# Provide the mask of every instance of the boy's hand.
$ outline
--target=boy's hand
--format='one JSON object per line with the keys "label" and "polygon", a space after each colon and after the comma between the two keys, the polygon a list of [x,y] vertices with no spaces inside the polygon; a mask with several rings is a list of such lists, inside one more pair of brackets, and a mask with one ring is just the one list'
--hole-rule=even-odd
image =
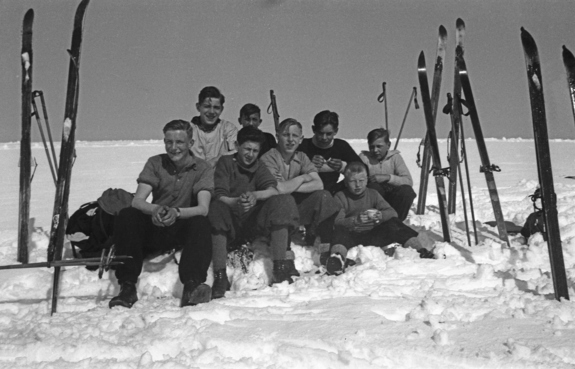
{"label": "boy's hand", "polygon": [[178,214],[175,208],[168,208],[168,209],[164,214],[162,218],[162,222],[165,226],[169,226],[173,225],[178,217]]}
{"label": "boy's hand", "polygon": [[166,226],[164,223],[164,217],[167,215],[170,208],[168,206],[164,205],[160,205],[155,208],[155,209],[152,214],[152,223],[157,226],[162,227]]}
{"label": "boy's hand", "polygon": [[383,219],[383,215],[381,211],[378,210],[371,218],[373,219],[376,224],[377,224],[381,223]]}
{"label": "boy's hand", "polygon": [[341,168],[342,168],[343,164],[342,160],[334,158],[330,158],[326,163],[332,169],[337,172],[340,172]]}
{"label": "boy's hand", "polygon": [[257,201],[255,195],[251,192],[247,192],[245,193],[240,195],[238,201],[244,213],[249,211],[250,209],[254,207]]}
{"label": "boy's hand", "polygon": [[357,215],[356,222],[359,224],[364,224],[373,223],[373,221],[370,216],[369,216],[367,211],[365,211]]}
{"label": "boy's hand", "polygon": [[391,175],[387,174],[373,174],[375,175],[370,175],[369,180],[371,182],[382,183],[386,183],[390,181],[391,177]]}
{"label": "boy's hand", "polygon": [[312,158],[312,162],[318,170],[321,169],[326,162],[326,160],[320,155],[316,155]]}

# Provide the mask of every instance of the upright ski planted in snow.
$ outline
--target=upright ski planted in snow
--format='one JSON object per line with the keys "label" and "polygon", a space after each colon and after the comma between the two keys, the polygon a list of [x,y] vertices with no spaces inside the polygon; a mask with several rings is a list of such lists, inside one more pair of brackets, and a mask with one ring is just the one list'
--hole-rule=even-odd
{"label": "upright ski planted in snow", "polygon": [[[461,83],[459,77],[459,70],[455,61],[454,74],[453,100],[451,117],[452,127],[451,132],[450,163],[449,180],[448,203],[448,210],[449,214],[454,214],[456,206],[457,176],[459,160],[458,149],[458,144],[460,136],[461,116],[460,106],[461,88]],[[463,55],[463,41],[465,33],[465,24],[461,18],[458,18],[456,22],[456,59],[459,54]]]}
{"label": "upright ski planted in snow", "polygon": [[544,98],[542,83],[541,69],[537,47],[533,38],[525,29],[521,28],[521,38],[525,56],[528,83],[531,106],[533,125],[535,147],[544,218],[554,286],[556,299],[564,298],[569,300],[567,281],[562,250],[556,203],[548,137]]}
{"label": "upright ski planted in snow", "polygon": [[567,74],[567,79],[569,92],[571,101],[572,110],[575,120],[575,58],[571,51],[563,45],[563,59]]}
{"label": "upright ski planted in snow", "polygon": [[459,70],[459,76],[468,107],[471,121],[481,161],[480,172],[484,172],[498,230],[499,238],[504,241],[509,245],[509,241],[499,198],[493,172],[500,171],[499,167],[491,163],[489,158],[483,134],[469,79],[466,65],[462,54],[457,56],[457,66]]}
{"label": "upright ski planted in snow", "polygon": [[[441,24],[439,31],[436,61],[432,86],[431,101],[433,124],[435,127],[435,124],[440,93],[441,79],[442,81],[443,61],[445,58],[447,39],[447,31]],[[416,210],[416,214],[424,214],[425,210],[426,199],[428,184],[429,174],[432,158],[431,148],[430,147],[428,133],[427,133],[424,139],[424,149],[423,158],[421,166],[420,183],[417,206]]]}
{"label": "upright ski planted in snow", "polygon": [[438,200],[442,226],[443,236],[445,242],[450,242],[451,238],[449,220],[444,182],[441,172],[441,162],[435,127],[435,121],[433,113],[432,101],[430,99],[426,65],[425,61],[424,52],[421,51],[418,61],[418,76],[420,84],[420,89],[427,128],[427,134],[433,162],[434,175],[438,194]]}
{"label": "upright ski planted in snow", "polygon": [[[58,176],[48,251],[48,261],[57,261],[62,259],[65,232],[68,213],[68,202],[72,167],[75,151],[75,135],[79,90],[79,78],[80,56],[84,16],[89,0],[82,0],[77,8],[74,21],[71,47],[68,51],[70,58],[68,80],[63,127]],[[60,267],[55,267],[52,296],[52,314],[56,311],[59,283]]]}
{"label": "upright ski planted in snow", "polygon": [[19,213],[18,250],[17,261],[23,263],[28,263],[29,226],[31,187],[31,168],[32,164],[31,147],[31,124],[32,120],[31,109],[32,87],[32,64],[33,60],[32,45],[32,30],[34,15],[34,11],[30,8],[26,13],[23,21],[22,42],[21,58],[22,68],[22,119],[20,149],[20,170]]}

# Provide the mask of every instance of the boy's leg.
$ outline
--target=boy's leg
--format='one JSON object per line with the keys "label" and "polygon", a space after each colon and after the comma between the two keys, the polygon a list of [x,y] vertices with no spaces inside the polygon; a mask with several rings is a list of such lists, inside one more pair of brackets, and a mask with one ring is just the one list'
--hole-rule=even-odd
{"label": "boy's leg", "polygon": [[183,247],[179,267],[179,276],[182,283],[193,280],[203,284],[206,280],[207,273],[212,257],[212,243],[211,226],[206,216],[197,216],[192,218],[181,220],[182,225],[179,231],[179,239]]}
{"label": "boy's leg", "polygon": [[277,195],[269,198],[263,204],[256,215],[256,228],[258,233],[269,234],[271,239],[271,244],[274,267],[272,283],[280,283],[287,280],[290,284],[293,282],[292,276],[299,275],[294,265],[294,260],[285,260],[289,237],[289,230],[298,226],[298,211],[293,197],[289,195]]}
{"label": "boy's leg", "polygon": [[230,286],[226,271],[227,251],[227,245],[229,241],[235,238],[236,232],[236,224],[232,210],[225,204],[219,200],[215,200],[210,203],[210,207],[208,217],[211,224],[212,252],[212,257],[214,278],[214,282],[212,288],[212,299],[224,297],[226,291],[229,290]]}
{"label": "boy's leg", "polygon": [[115,219],[114,224],[115,233],[114,238],[116,249],[116,255],[122,255],[131,256],[131,259],[124,260],[124,263],[117,266],[115,274],[121,287],[119,295],[111,299],[108,307],[121,306],[129,308],[138,300],[136,286],[138,278],[141,273],[144,258],[149,250],[160,247],[154,241],[161,234],[166,234],[166,229],[154,225],[151,220],[151,216],[145,214],[134,208],[130,207],[121,210]]}
{"label": "boy's leg", "polygon": [[418,233],[405,224],[397,218],[394,217],[373,228],[369,233],[369,238],[368,243],[375,246],[383,247],[393,243],[398,243],[403,246],[407,241],[413,237],[417,237]]}
{"label": "boy's leg", "polygon": [[[296,193],[292,194],[297,205],[299,216],[299,224],[307,226],[307,231],[312,237],[320,236],[322,243],[330,243],[333,230],[333,223],[339,210],[339,206],[334,198],[328,191],[322,190],[309,193]],[[306,233],[306,240],[309,243],[308,237]]]}
{"label": "boy's leg", "polygon": [[123,264],[117,265],[115,273],[120,285],[126,282],[136,284],[141,273],[146,245],[153,236],[152,235],[158,228],[151,222],[151,217],[134,208],[130,207],[121,210],[115,220],[114,225],[115,232],[114,239],[117,255],[122,255],[131,256],[131,259],[126,259]]}

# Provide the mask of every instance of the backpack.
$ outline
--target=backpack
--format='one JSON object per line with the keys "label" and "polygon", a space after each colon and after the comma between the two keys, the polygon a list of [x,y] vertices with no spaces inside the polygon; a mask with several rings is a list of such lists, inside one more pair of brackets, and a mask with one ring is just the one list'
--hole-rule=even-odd
{"label": "backpack", "polygon": [[66,238],[71,242],[74,258],[81,258],[100,257],[103,250],[109,250],[113,243],[113,230],[115,216],[123,209],[131,206],[133,195],[122,189],[114,189],[110,188],[104,192],[98,200],[83,204],[79,209],[75,211],[69,219],[66,229]]}
{"label": "backpack", "polygon": [[540,188],[537,188],[534,193],[534,194],[529,196],[533,203],[534,211],[528,217],[521,231],[521,235],[528,239],[532,235],[539,232],[542,233],[544,240],[547,241],[547,236],[545,228],[545,222],[544,217],[543,210],[539,208],[536,204],[537,200],[541,198],[541,192]]}

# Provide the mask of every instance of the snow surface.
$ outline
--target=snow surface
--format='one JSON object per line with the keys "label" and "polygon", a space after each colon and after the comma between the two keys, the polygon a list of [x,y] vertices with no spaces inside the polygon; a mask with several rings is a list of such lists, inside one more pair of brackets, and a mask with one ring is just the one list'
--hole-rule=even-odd
{"label": "snow surface", "polygon": [[[47,268],[0,271],[0,368],[412,368],[575,368],[575,303],[554,300],[547,244],[539,233],[526,240],[520,235],[511,236],[511,248],[499,241],[496,228],[483,224],[494,218],[473,140],[467,140],[479,244],[468,247],[461,201],[451,222],[453,243],[443,243],[435,189],[430,185],[426,215],[410,214],[406,222],[418,230],[427,248],[434,247],[435,259],[420,259],[414,251],[400,248],[392,259],[377,248],[365,245],[349,251],[359,264],[338,277],[315,274],[318,250],[292,245],[302,277],[294,283],[266,287],[270,265],[265,250],[259,251],[247,274],[230,268],[234,288],[224,298],[194,307],[179,308],[182,286],[177,277],[177,267],[170,257],[159,257],[146,263],[138,285],[139,302],[131,309],[108,309],[108,300],[118,292],[117,280],[110,271],[99,281],[97,274],[80,267],[63,268],[58,314],[49,316],[52,270]],[[164,150],[161,141],[138,141],[130,142],[78,142],[70,199],[70,211],[97,198],[109,186],[134,191],[136,178],[148,157]],[[487,140],[490,157],[503,171],[495,174],[505,219],[522,225],[532,209],[529,196],[538,185],[533,140]],[[571,297],[575,299],[575,181],[564,176],[574,175],[575,141],[558,140],[551,143],[561,234]],[[0,144],[0,164],[5,170],[0,180],[2,212],[0,219],[0,265],[15,264],[17,243],[19,145],[15,143]],[[30,262],[45,261],[55,188],[41,144],[34,144],[33,153],[39,165],[32,184]],[[418,187],[419,171],[414,161],[420,140],[403,140],[399,146]],[[366,149],[365,140],[350,140],[356,150]]]}

